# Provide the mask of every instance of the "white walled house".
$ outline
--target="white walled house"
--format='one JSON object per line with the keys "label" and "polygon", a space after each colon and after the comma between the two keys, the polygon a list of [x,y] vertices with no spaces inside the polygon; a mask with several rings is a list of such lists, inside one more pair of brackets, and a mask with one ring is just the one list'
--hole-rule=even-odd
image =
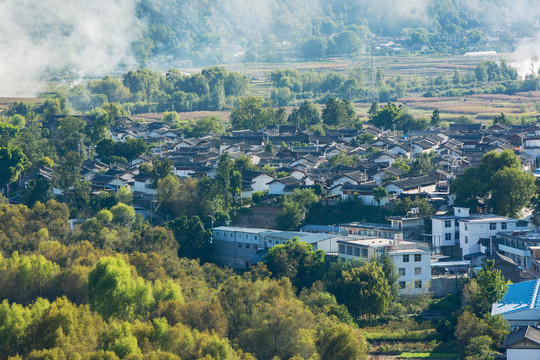
{"label": "white walled house", "polygon": [[[488,247],[484,244],[491,242],[492,246],[495,247],[498,233],[505,232],[511,232],[517,230],[523,230],[527,228],[526,222],[506,217],[490,214],[470,214],[468,208],[454,207],[454,215],[436,216],[432,217],[432,240],[436,251],[440,251],[445,248],[459,245],[462,257],[473,258],[478,258],[478,261],[473,262],[473,265],[480,265],[480,257],[485,254]],[[505,253],[504,251],[513,252],[504,246],[499,245],[499,250],[505,255],[510,257],[517,262],[515,258]],[[519,255],[524,255],[524,251],[520,250]],[[518,255],[515,250],[513,255]],[[528,263],[530,267],[530,257]]]}
{"label": "white walled house", "polygon": [[338,242],[338,257],[345,259],[366,261],[376,256],[382,256],[386,251],[394,263],[399,274],[398,282],[400,294],[407,295],[414,295],[428,293],[431,279],[431,252],[428,244],[408,241],[387,239],[383,238],[349,235],[351,236],[341,238]]}
{"label": "white walled house", "polygon": [[460,246],[463,256],[481,254],[485,254],[485,247],[483,247],[480,241],[482,239],[495,239],[498,232],[505,231],[512,231],[517,229],[518,220],[501,216],[490,214],[480,214],[457,220],[459,221]]}

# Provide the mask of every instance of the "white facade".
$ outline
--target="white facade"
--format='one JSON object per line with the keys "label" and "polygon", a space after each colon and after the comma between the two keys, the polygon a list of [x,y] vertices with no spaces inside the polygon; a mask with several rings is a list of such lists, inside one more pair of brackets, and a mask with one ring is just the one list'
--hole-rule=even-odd
{"label": "white facade", "polygon": [[503,231],[510,231],[515,230],[518,220],[494,215],[486,215],[477,218],[471,217],[459,220],[460,247],[462,250],[462,256],[475,253],[484,253],[486,249],[478,242],[482,238],[491,238],[495,239],[497,233]]}
{"label": "white facade", "polygon": [[506,355],[506,359],[509,360],[540,360],[540,349],[507,349]]}
{"label": "white facade", "polygon": [[338,242],[338,257],[345,259],[367,261],[375,256],[379,256],[387,252],[394,263],[399,276],[397,280],[400,294],[405,295],[414,295],[428,293],[431,280],[431,254],[428,244],[413,242],[370,237],[351,236],[342,238]]}
{"label": "white facade", "polygon": [[400,294],[413,294],[428,293],[431,279],[431,255],[430,251],[423,250],[418,248],[409,249],[390,251],[389,255],[392,259],[400,276],[398,280],[398,284],[400,289]]}
{"label": "white facade", "polygon": [[253,188],[253,191],[265,191],[269,190],[269,188],[268,183],[274,180],[274,178],[268,175],[263,173],[252,179],[251,187]]}

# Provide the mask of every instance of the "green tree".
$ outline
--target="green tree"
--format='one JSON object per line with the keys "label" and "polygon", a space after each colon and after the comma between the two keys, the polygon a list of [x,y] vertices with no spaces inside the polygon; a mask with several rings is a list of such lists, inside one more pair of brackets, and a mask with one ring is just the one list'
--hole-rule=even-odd
{"label": "green tree", "polygon": [[524,173],[521,169],[511,168],[504,168],[495,173],[491,181],[491,196],[489,200],[490,207],[494,213],[505,216],[515,217],[521,209],[528,206],[537,190],[535,183],[535,179],[533,175],[528,173]]}
{"label": "green tree", "polygon": [[28,161],[25,155],[20,148],[9,145],[6,147],[0,147],[0,186],[3,187],[16,180],[19,175],[24,169],[28,165]]}
{"label": "green tree", "polygon": [[377,187],[373,189],[373,194],[374,198],[377,203],[378,206],[380,206],[381,200],[389,195],[388,194],[387,190],[384,187],[380,186]]}
{"label": "green tree", "polygon": [[392,125],[397,122],[398,117],[402,114],[403,108],[401,104],[397,106],[393,103],[389,103],[382,107],[378,109],[376,113],[371,117],[371,123],[376,126],[382,128],[388,129],[392,128]]}
{"label": "green tree", "polygon": [[357,360],[366,359],[368,350],[367,345],[365,341],[359,332],[351,327],[344,324],[335,324],[323,330],[317,341],[317,346],[320,357],[321,360],[331,360],[335,359],[352,360]]}
{"label": "green tree", "polygon": [[439,126],[441,122],[439,110],[438,109],[434,109],[436,110],[433,110],[430,121],[430,125],[435,127]]}
{"label": "green tree", "polygon": [[170,222],[169,227],[172,231],[179,245],[178,256],[182,257],[197,258],[204,260],[209,259],[209,252],[211,249],[211,245],[209,233],[205,228],[204,225],[198,216],[188,217],[184,215]]}
{"label": "green tree", "polygon": [[465,360],[494,360],[493,351],[491,348],[493,342],[490,337],[486,335],[481,336],[473,337],[465,348],[465,352],[466,356]]}
{"label": "green tree", "polygon": [[374,262],[370,262],[360,267],[354,267],[348,270],[342,272],[342,279],[339,286],[340,290],[337,298],[347,306],[351,313],[357,316],[366,316],[379,315],[385,312],[389,305],[392,298],[392,289],[380,265]]}
{"label": "green tree", "polygon": [[131,205],[133,201],[133,192],[127,186],[123,186],[119,188],[118,189],[115,195],[115,198],[117,201],[127,205]]}
{"label": "green tree", "polygon": [[320,112],[317,106],[315,106],[310,100],[306,100],[298,107],[293,109],[291,113],[288,118],[288,123],[299,126],[302,125],[308,127],[312,125],[320,124]]}
{"label": "green tree", "polygon": [[120,257],[102,257],[95,265],[88,275],[88,298],[91,309],[96,311],[106,318],[114,316],[120,319],[129,320],[136,316],[144,315],[150,308],[154,301],[151,287],[140,278],[136,280],[132,278],[129,266]]}
{"label": "green tree", "polygon": [[277,113],[273,108],[273,104],[270,102],[264,102],[262,98],[250,96],[251,97],[245,97],[238,100],[232,110],[230,116],[231,124],[234,130],[249,129],[255,131],[259,130],[266,125],[279,123]]}
{"label": "green tree", "polygon": [[479,288],[477,293],[473,295],[472,304],[478,314],[483,314],[491,312],[491,307],[493,303],[497,303],[507,292],[507,286],[505,283],[504,279],[501,275],[501,271],[497,269],[494,269],[494,260],[488,260],[487,264],[484,264],[477,274],[476,281]]}
{"label": "green tree", "polygon": [[264,263],[268,266],[268,270],[277,278],[288,277],[298,289],[310,287],[314,282],[322,278],[325,270],[325,252],[322,250],[313,251],[312,246],[302,241],[296,237],[282,245],[276,245],[272,247],[264,258]]}
{"label": "green tree", "polygon": [[306,210],[300,204],[293,202],[286,200],[282,208],[278,213],[275,220],[277,228],[281,230],[296,230],[301,227],[305,218],[306,214]]}
{"label": "green tree", "polygon": [[351,127],[357,120],[357,116],[353,106],[348,100],[342,100],[335,98],[329,98],[327,102],[325,107],[322,112],[322,120],[325,125],[330,126],[345,126],[349,125]]}
{"label": "green tree", "polygon": [[113,223],[123,227],[130,227],[135,220],[135,211],[133,207],[121,202],[111,208],[110,210],[113,215]]}

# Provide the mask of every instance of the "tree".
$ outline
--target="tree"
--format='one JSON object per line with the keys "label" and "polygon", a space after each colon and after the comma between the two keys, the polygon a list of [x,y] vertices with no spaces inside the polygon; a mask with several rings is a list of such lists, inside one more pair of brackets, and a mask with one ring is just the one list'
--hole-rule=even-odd
{"label": "tree", "polygon": [[9,145],[6,147],[0,147],[0,186],[3,187],[16,180],[19,175],[24,169],[28,162],[26,157],[20,148]]}
{"label": "tree", "polygon": [[493,351],[491,348],[493,342],[491,338],[485,334],[481,336],[473,337],[465,348],[465,352],[466,356],[465,360],[492,360],[496,359],[492,355]]}
{"label": "tree", "polygon": [[385,312],[389,305],[392,298],[392,290],[380,265],[374,262],[371,262],[359,267],[354,267],[349,270],[342,271],[342,279],[339,285],[339,291],[337,298],[346,305],[351,312],[356,316],[379,315]]}
{"label": "tree", "polygon": [[88,289],[89,303],[91,308],[101,314],[104,318],[108,318],[114,315],[116,318],[129,320],[140,314],[150,307],[153,302],[151,288],[141,280],[137,281],[132,278],[129,266],[120,257],[102,257],[96,264],[92,270],[88,273]]}
{"label": "tree", "polygon": [[264,102],[262,98],[250,96],[251,97],[245,97],[238,100],[232,110],[230,116],[231,124],[234,130],[249,129],[255,131],[259,130],[266,125],[278,123],[277,113],[273,108],[273,104],[270,102]]}
{"label": "tree", "polygon": [[494,260],[488,260],[477,273],[476,281],[479,288],[477,293],[473,295],[472,304],[478,314],[490,313],[492,304],[496,303],[507,293],[507,286],[505,283],[504,279],[501,275],[501,271],[497,269],[494,269]]}
{"label": "tree", "polygon": [[475,208],[479,200],[484,199],[490,206],[490,210],[500,215],[508,215],[512,216],[518,213],[523,207],[528,205],[534,192],[534,179],[531,183],[532,176],[521,172],[521,162],[515,153],[511,150],[505,150],[500,153],[492,150],[483,156],[478,168],[472,168],[466,169],[461,178],[454,180],[452,184],[451,191],[456,194],[456,202],[457,204]]}
{"label": "tree", "polygon": [[335,98],[329,98],[327,102],[325,107],[322,112],[322,120],[325,125],[330,126],[352,126],[356,122],[357,118],[354,108],[351,103],[347,100],[342,100]]}
{"label": "tree", "polygon": [[506,216],[515,217],[521,209],[529,205],[537,189],[534,176],[531,174],[522,172],[520,169],[512,168],[504,168],[495,173],[490,184],[492,188],[491,197],[489,200],[490,207],[495,214]]}
{"label": "tree", "polygon": [[234,162],[229,154],[226,152],[219,157],[218,161],[215,180],[219,190],[220,194],[224,200],[225,205],[225,209],[229,209],[229,198],[231,183],[231,176],[233,175],[234,167]]}
{"label": "tree", "polygon": [[371,117],[371,123],[375,126],[388,129],[392,128],[392,126],[396,121],[398,117],[402,114],[403,108],[401,104],[398,107],[394,104],[389,102],[389,103],[382,107],[378,109],[376,113]]}
{"label": "tree", "polygon": [[179,116],[177,112],[164,112],[161,120],[164,122],[173,123],[174,123],[180,120]]}
{"label": "tree", "polygon": [[115,197],[117,201],[127,205],[131,205],[133,201],[133,194],[131,190],[127,186],[123,186],[119,188],[118,187],[117,193],[116,191]]}
{"label": "tree", "polygon": [[355,360],[366,359],[368,350],[366,342],[362,337],[359,332],[351,327],[344,324],[335,324],[323,330],[317,341],[317,345],[321,360],[331,360],[335,359],[346,360]]}
{"label": "tree", "polygon": [[297,230],[302,224],[304,220],[306,215],[306,211],[300,204],[293,202],[286,200],[282,208],[278,213],[275,220],[277,228],[281,230]]}
{"label": "tree", "polygon": [[373,189],[373,194],[374,198],[377,203],[378,206],[380,206],[381,200],[389,195],[388,194],[387,190],[384,187],[380,186],[377,187]]}
{"label": "tree", "polygon": [[434,109],[436,110],[433,110],[430,121],[430,125],[435,127],[439,126],[441,121],[440,116],[439,110],[438,109]]}
{"label": "tree", "polygon": [[325,252],[322,250],[313,251],[313,246],[301,241],[297,236],[286,242],[286,244],[273,246],[268,253],[263,259],[269,270],[276,278],[288,277],[298,289],[309,287],[316,281],[322,278],[325,270]]}
{"label": "tree", "polygon": [[31,207],[37,202],[45,203],[49,200],[53,198],[52,187],[48,179],[40,176],[35,179],[31,180],[25,190],[24,195],[24,201],[25,205]]}
{"label": "tree", "polygon": [[288,123],[299,126],[302,125],[308,127],[312,125],[320,124],[320,113],[318,107],[314,105],[310,100],[306,100],[298,107],[293,109],[291,113],[288,118]]}
{"label": "tree", "polygon": [[122,203],[118,203],[117,205],[113,206],[110,210],[113,215],[113,222],[118,225],[124,227],[130,227],[135,220],[135,211],[133,207]]}
{"label": "tree", "polygon": [[182,257],[197,258],[205,260],[209,259],[209,253],[211,246],[209,232],[205,229],[204,225],[198,216],[188,217],[184,215],[170,222],[169,227],[172,231],[179,245],[178,256]]}

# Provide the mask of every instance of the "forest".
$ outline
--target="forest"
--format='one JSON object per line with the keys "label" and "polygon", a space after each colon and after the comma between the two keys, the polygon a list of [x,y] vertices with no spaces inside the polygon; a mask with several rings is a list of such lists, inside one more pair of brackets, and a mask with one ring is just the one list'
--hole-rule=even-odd
{"label": "forest", "polygon": [[[505,19],[503,30],[502,42],[507,49],[511,49],[517,37],[521,37],[534,22],[527,4],[520,2],[510,3],[499,0],[483,1],[473,4],[459,0],[428,0],[406,4],[393,0],[373,2],[352,0],[328,1],[263,1],[251,2],[239,0],[229,2],[213,1],[187,1],[177,2],[166,0],[155,1],[141,0],[137,5],[136,13],[140,23],[140,36],[132,45],[135,54],[140,64],[167,63],[167,56],[179,60],[190,60],[204,66],[230,62],[240,55],[247,61],[281,61],[292,58],[313,59],[324,59],[334,56],[351,56],[361,51],[372,36],[392,36],[407,35],[411,36],[411,44],[430,44],[439,53],[456,51],[453,47],[439,44],[445,35],[463,32],[468,33],[469,45],[478,45],[482,40],[484,28],[500,29],[501,22],[496,19]],[[465,48],[461,43],[460,49]]]}

